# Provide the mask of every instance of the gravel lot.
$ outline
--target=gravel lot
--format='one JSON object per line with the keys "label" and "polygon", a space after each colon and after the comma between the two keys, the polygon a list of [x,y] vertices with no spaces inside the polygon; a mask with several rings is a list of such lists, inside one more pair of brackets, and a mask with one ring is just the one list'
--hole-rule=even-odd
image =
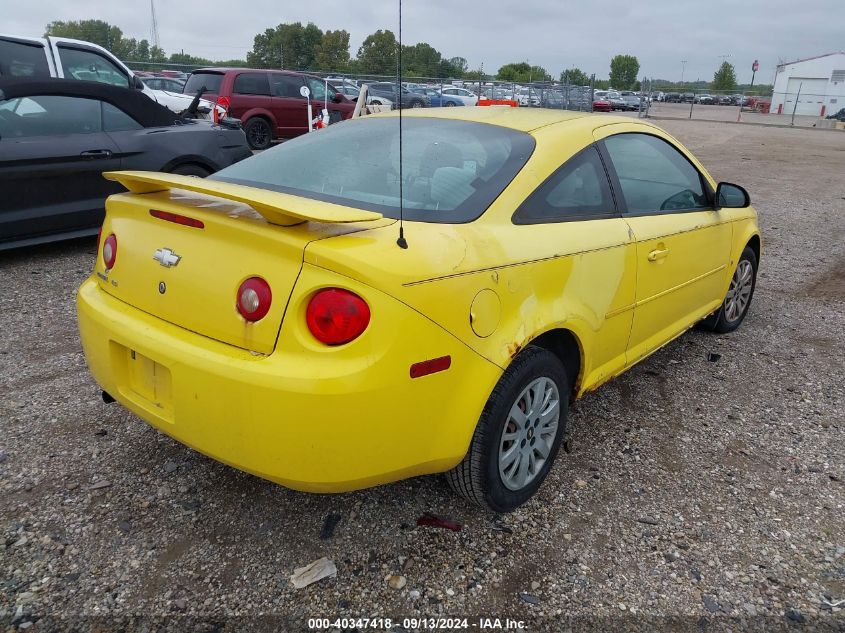
{"label": "gravel lot", "polygon": [[[212,461],[158,433],[117,405],[104,405],[85,367],[75,326],[74,290],[90,271],[96,244],[90,239],[0,255],[0,422],[0,523],[5,543],[0,555],[0,626],[34,630],[308,630],[308,617],[468,616],[471,631],[478,616],[520,619],[530,631],[641,630],[845,630],[845,276],[845,133],[665,120],[661,124],[688,145],[718,178],[745,184],[760,214],[764,243],[757,295],[742,329],[724,337],[693,330],[572,408],[568,446],[536,499],[515,513],[496,518],[453,497],[440,477],[424,477],[354,494],[318,496],[292,492]],[[298,591],[288,581],[293,570],[325,555],[337,564],[338,575]],[[448,517],[464,525],[460,532],[415,525],[425,511]],[[341,516],[331,538],[319,537],[327,516]],[[407,585],[393,590],[385,579],[390,573],[405,577]]]}

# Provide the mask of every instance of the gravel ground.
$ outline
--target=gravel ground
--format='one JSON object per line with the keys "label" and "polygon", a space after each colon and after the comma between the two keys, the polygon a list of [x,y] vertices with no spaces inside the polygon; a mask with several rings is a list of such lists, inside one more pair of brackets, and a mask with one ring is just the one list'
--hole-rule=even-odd
{"label": "gravel ground", "polygon": [[[318,496],[293,492],[214,462],[160,434],[117,405],[105,405],[86,370],[75,325],[74,290],[90,271],[95,248],[91,240],[0,254],[0,422],[0,526],[5,541],[0,559],[0,626],[34,630],[308,630],[309,617],[461,616],[477,631],[480,617],[515,619],[531,631],[596,630],[845,630],[845,297],[845,134],[683,121],[662,122],[711,168],[715,177],[746,185],[760,214],[765,244],[756,297],[742,329],[724,337],[693,330],[573,407],[567,446],[537,498],[513,514],[495,517],[452,496],[440,477],[424,477],[353,494]],[[298,591],[288,581],[293,569],[325,556],[336,562],[337,575]],[[425,511],[462,523],[461,532],[415,525]],[[320,538],[328,516],[341,517],[330,537]],[[386,579],[391,573],[407,581],[395,590]]]}

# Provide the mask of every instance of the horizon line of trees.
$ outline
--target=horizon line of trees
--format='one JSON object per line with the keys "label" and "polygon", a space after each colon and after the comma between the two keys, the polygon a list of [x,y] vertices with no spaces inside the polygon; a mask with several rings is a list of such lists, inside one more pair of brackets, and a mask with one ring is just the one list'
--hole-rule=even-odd
{"label": "horizon line of trees", "polygon": [[[350,53],[350,34],[347,30],[324,31],[311,22],[282,23],[255,36],[252,49],[245,58],[216,61],[182,52],[167,54],[162,48],[151,45],[147,39],[126,38],[119,27],[100,20],[91,19],[74,21],[54,21],[47,25],[45,34],[89,41],[105,48],[124,61],[148,64],[216,65],[273,68],[369,75],[396,75],[399,46],[393,31],[380,29],[365,38],[354,57]],[[495,75],[485,74],[482,64],[478,69],[470,70],[467,60],[461,56],[446,57],[428,43],[402,44],[402,74],[408,77],[511,81],[517,83],[550,82],[555,78],[544,67],[523,62],[511,62],[500,67]],[[595,88],[640,89],[638,58],[632,55],[618,54],[611,59],[608,79],[595,79],[577,67],[565,69],[557,76],[558,81],[575,85],[590,85],[592,80]],[[684,88],[730,91],[745,87],[737,84],[734,67],[725,60],[716,72],[712,82],[674,82],[651,79],[652,89],[671,90]]]}

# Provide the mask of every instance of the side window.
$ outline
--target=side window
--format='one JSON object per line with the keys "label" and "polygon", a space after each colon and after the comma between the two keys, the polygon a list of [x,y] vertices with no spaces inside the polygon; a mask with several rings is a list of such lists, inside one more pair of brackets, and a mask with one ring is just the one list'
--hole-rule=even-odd
{"label": "side window", "polygon": [[525,224],[594,219],[616,216],[616,212],[607,177],[598,152],[594,146],[590,146],[566,162],[529,196],[517,210],[513,217],[514,224]]}
{"label": "side window", "polygon": [[[322,101],[326,99],[326,86],[324,82],[318,79],[310,77],[306,79],[308,87],[311,91],[311,98],[318,101]],[[328,93],[328,97],[330,101],[333,98],[336,92],[334,88],[329,84]]]}
{"label": "side window", "polygon": [[123,87],[129,87],[129,79],[118,66],[97,52],[60,46],[59,50],[63,71],[65,78],[100,82]]}
{"label": "side window", "polygon": [[19,42],[0,39],[0,76],[9,77],[49,77],[50,73],[44,48],[41,44]]}
{"label": "side window", "polygon": [[103,129],[107,132],[113,132],[128,131],[142,129],[143,126],[136,121],[123,111],[109,103],[102,102]]}
{"label": "side window", "polygon": [[258,95],[270,95],[269,83],[267,73],[241,73],[235,79],[233,88],[233,92],[237,94]]}
{"label": "side window", "polygon": [[274,74],[271,77],[273,88],[272,95],[279,97],[286,97],[303,99],[300,91],[303,85],[302,78],[296,75]]}
{"label": "side window", "polygon": [[41,95],[0,102],[0,133],[4,138],[98,133],[102,131],[102,124],[99,100],[61,96],[45,96]]}
{"label": "side window", "polygon": [[681,211],[711,208],[711,204],[705,191],[701,175],[685,156],[669,143],[655,136],[639,133],[627,133],[609,137],[604,140],[605,147],[618,177],[628,213],[657,213],[667,211]]}

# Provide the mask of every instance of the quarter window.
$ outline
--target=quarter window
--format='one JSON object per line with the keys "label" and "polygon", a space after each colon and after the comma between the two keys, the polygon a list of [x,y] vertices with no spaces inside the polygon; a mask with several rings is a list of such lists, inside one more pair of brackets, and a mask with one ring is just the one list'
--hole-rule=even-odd
{"label": "quarter window", "polygon": [[621,186],[627,212],[640,214],[703,209],[711,207],[700,173],[678,150],[669,143],[655,136],[639,133],[625,133],[605,138],[604,143]]}
{"label": "quarter window", "polygon": [[269,81],[266,73],[241,73],[235,79],[233,89],[234,93],[240,94],[257,95],[270,95]]}
{"label": "quarter window", "polygon": [[143,128],[140,124],[124,112],[118,108],[109,103],[102,102],[103,127],[105,132],[115,132],[137,130]]}
{"label": "quarter window", "polygon": [[526,199],[514,215],[513,221],[517,224],[525,224],[577,220],[588,220],[615,215],[615,208],[606,174],[597,150],[594,146],[590,146],[566,162]]}

